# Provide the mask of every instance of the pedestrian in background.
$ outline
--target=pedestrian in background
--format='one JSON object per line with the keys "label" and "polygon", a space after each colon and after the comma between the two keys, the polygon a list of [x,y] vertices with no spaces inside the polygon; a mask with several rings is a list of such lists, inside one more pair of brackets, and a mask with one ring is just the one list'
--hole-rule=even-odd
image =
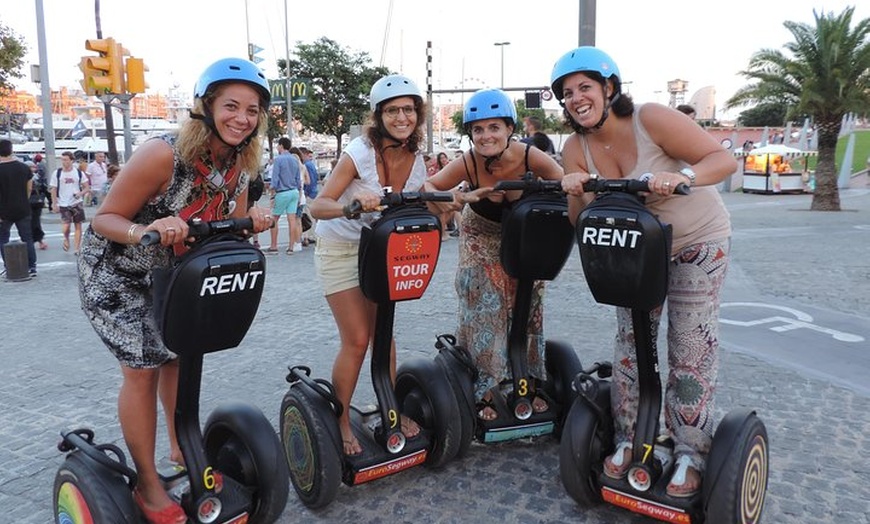
{"label": "pedestrian in background", "polygon": [[[453,190],[455,203],[434,205],[444,212],[464,205],[459,238],[459,261],[455,279],[455,285],[459,300],[457,344],[468,349],[478,370],[474,393],[479,418],[485,421],[495,420],[498,415],[494,405],[494,396],[502,394],[501,385],[510,379],[508,348],[509,327],[518,283],[506,273],[500,259],[502,215],[521,196],[519,191],[494,191],[493,186],[501,180],[519,180],[530,170],[536,177],[551,180],[560,180],[563,174],[559,165],[546,153],[532,146],[512,140],[517,124],[517,109],[505,92],[499,89],[485,89],[476,92],[466,102],[463,112],[463,127],[472,144],[472,148],[428,180],[425,185],[425,191]],[[530,375],[543,380],[547,378],[544,361],[543,313],[542,309],[544,282],[535,282],[529,315],[527,354]],[[533,410],[539,414],[550,408],[542,397],[534,395],[532,403]],[[456,189],[464,181],[468,187],[467,193]]]}
{"label": "pedestrian in background", "polygon": [[[304,186],[303,190],[308,204],[316,198],[318,192],[319,176],[315,162],[313,153],[309,148],[301,147],[303,162],[308,173],[308,181]],[[310,211],[310,206],[306,205],[303,210],[303,214],[300,218],[302,223],[302,245],[307,246],[314,242],[314,220],[311,216]],[[306,219],[309,223],[306,232],[305,223]]]}
{"label": "pedestrian in background", "polygon": [[[260,208],[247,206],[248,180],[259,168],[270,97],[268,82],[255,64],[244,59],[228,58],[217,61],[202,73],[195,85],[193,108],[177,135],[156,138],[143,142],[124,166],[88,228],[78,266],[82,308],[99,336],[119,362],[123,378],[118,400],[118,418],[139,479],[134,490],[134,499],[149,523],[183,523],[188,520],[180,506],[167,496],[154,464],[158,395],[162,404],[169,436],[170,460],[183,464],[174,422],[179,361],[162,343],[162,338],[154,320],[151,269],[170,267],[186,249],[183,241],[189,237],[188,221],[197,218],[208,221],[249,216],[253,221],[253,232],[264,231],[271,223],[271,215]],[[139,242],[146,231],[160,233],[160,245],[142,246]]]}
{"label": "pedestrian in background", "polygon": [[541,119],[536,116],[527,116],[524,120],[524,124],[526,136],[519,141],[523,143],[529,143],[548,154],[555,155],[555,149],[551,140],[543,131],[543,125]]}
{"label": "pedestrian in background", "polygon": [[48,247],[44,240],[45,234],[41,222],[41,217],[42,211],[45,206],[46,181],[44,176],[40,177],[36,164],[32,160],[24,163],[29,167],[32,174],[32,181],[29,199],[31,211],[31,223],[32,237],[34,244],[38,244],[40,250],[44,250]]}
{"label": "pedestrian in background", "polygon": [[94,206],[98,205],[102,200],[105,191],[105,187],[108,177],[108,165],[106,162],[106,156],[104,152],[97,152],[93,161],[87,165],[86,172],[89,182],[91,191],[90,196],[90,201],[87,205]]}
{"label": "pedestrian in background", "polygon": [[32,186],[32,174],[30,168],[14,156],[12,142],[7,139],[0,139],[0,256],[5,261],[5,251],[4,246],[9,242],[12,225],[16,228],[18,235],[22,242],[26,244],[29,272],[31,276],[36,276],[36,254],[32,237],[31,218],[31,210],[29,197]]}
{"label": "pedestrian in background", "polygon": [[[667,313],[668,375],[664,400],[666,429],[675,442],[675,469],[666,491],[672,497],[690,497],[698,492],[714,427],[714,395],[719,364],[718,322],[720,295],[729,259],[731,227],[729,215],[715,186],[738,167],[732,155],[698,125],[675,109],[652,103],[635,106],[630,96],[622,91],[620,71],[611,57],[596,47],[586,46],[571,50],[557,61],[551,75],[552,90],[564,108],[565,121],[575,132],[566,140],[562,158],[566,173],[562,186],[569,195],[569,217],[575,222],[581,209],[593,199],[582,191],[592,172],[609,179],[637,179],[648,172],[650,193],[645,199],[646,206],[663,222],[673,226],[671,261],[668,270]],[[617,323],[611,403],[615,427],[616,452],[604,460],[604,473],[613,478],[624,478],[628,471],[638,407],[637,361],[631,309],[620,307],[616,309]],[[650,313],[653,329],[651,339],[656,341],[662,310],[661,306]],[[693,186],[690,195],[673,196],[678,184]]]}
{"label": "pedestrian in background", "polygon": [[287,216],[289,241],[286,253],[291,256],[293,252],[295,239],[299,238],[297,231],[299,227],[296,215],[302,183],[299,159],[290,152],[292,146],[289,137],[281,137],[278,141],[277,148],[279,153],[274,159],[271,172],[272,204],[272,215],[276,225],[270,232],[271,238],[270,246],[263,252],[270,254],[278,254],[278,229],[277,224],[283,214]]}
{"label": "pedestrian in background", "polygon": [[[414,82],[402,75],[388,75],[375,82],[370,91],[371,114],[364,132],[348,144],[317,197],[310,205],[313,217],[318,219],[316,230],[315,265],[324,288],[324,293],[339,331],[340,347],[333,366],[332,381],[338,399],[344,407],[339,423],[344,454],[354,456],[363,452],[358,439],[353,433],[349,416],[351,401],[365,357],[373,336],[376,305],[365,297],[360,288],[358,265],[358,250],[363,225],[374,220],[373,214],[367,213],[356,220],[345,214],[352,201],[359,201],[363,212],[374,212],[379,206],[386,186],[396,191],[419,191],[426,177],[426,168],[420,148],[424,137],[425,108],[421,92]],[[421,431],[415,421],[401,415],[401,430],[406,438],[413,438]],[[393,340],[391,351],[391,372],[395,381],[395,344]]]}
{"label": "pedestrian in background", "polygon": [[63,239],[62,249],[67,252],[70,247],[70,233],[71,225],[74,230],[74,254],[79,255],[82,235],[82,224],[86,218],[84,207],[84,198],[90,191],[86,174],[80,169],[74,165],[74,153],[65,150],[61,155],[62,165],[50,179],[50,185],[53,204],[55,212],[59,212],[61,216]]}

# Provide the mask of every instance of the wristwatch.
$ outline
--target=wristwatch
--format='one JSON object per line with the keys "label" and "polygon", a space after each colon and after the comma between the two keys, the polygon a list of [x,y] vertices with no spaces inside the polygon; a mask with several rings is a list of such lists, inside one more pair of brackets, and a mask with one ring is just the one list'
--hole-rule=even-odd
{"label": "wristwatch", "polygon": [[694,187],[696,180],[696,175],[694,171],[689,167],[684,168],[680,169],[679,174],[686,176],[689,180],[689,185]]}

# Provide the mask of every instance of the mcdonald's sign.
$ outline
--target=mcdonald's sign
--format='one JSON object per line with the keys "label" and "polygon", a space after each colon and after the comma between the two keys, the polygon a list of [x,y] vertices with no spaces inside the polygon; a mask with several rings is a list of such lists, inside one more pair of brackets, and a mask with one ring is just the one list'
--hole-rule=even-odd
{"label": "mcdonald's sign", "polygon": [[[309,79],[297,78],[291,78],[289,82],[290,96],[293,105],[306,104],[308,96],[310,84]],[[286,79],[278,79],[274,80],[269,80],[269,84],[271,95],[271,103],[283,105],[286,104],[287,96],[288,83]]]}

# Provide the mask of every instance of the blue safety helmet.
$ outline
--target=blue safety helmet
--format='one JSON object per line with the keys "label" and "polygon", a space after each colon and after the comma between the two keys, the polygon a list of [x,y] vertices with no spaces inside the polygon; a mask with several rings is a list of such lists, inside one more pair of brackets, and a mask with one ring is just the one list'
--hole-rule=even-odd
{"label": "blue safety helmet", "polygon": [[393,74],[381,78],[374,83],[370,92],[370,106],[372,111],[376,110],[378,104],[391,99],[403,96],[408,96],[416,98],[418,102],[422,103],[423,97],[417,85],[409,78],[403,75],[397,74]]}
{"label": "blue safety helmet", "polygon": [[613,78],[615,90],[612,99],[621,92],[620,75],[617,65],[608,54],[593,46],[581,46],[565,54],[555,63],[551,75],[551,90],[560,102],[564,99],[562,86],[564,78],[571,74],[579,72],[594,72],[599,74],[605,79]]}
{"label": "blue safety helmet", "polygon": [[215,85],[226,82],[246,82],[256,89],[260,96],[263,109],[268,109],[270,104],[271,96],[269,85],[262,71],[251,61],[239,58],[224,58],[213,63],[203,72],[196,83],[194,90],[194,97],[202,99]]}
{"label": "blue safety helmet", "polygon": [[482,89],[474,93],[465,104],[463,112],[463,125],[480,120],[492,118],[506,118],[511,120],[511,125],[516,125],[517,115],[515,105],[502,89]]}

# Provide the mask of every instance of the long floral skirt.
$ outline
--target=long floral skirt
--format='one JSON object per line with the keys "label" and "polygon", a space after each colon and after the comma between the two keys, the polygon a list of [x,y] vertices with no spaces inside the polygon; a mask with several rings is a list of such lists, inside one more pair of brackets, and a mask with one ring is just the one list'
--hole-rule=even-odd
{"label": "long floral skirt", "polygon": [[[463,212],[459,251],[459,259],[455,285],[459,300],[459,325],[457,335],[458,344],[468,349],[478,369],[478,378],[474,386],[475,400],[479,401],[488,390],[511,378],[508,356],[508,341],[517,282],[506,274],[500,260],[501,224],[482,217],[466,206]],[[528,328],[528,348],[527,355],[529,372],[534,378],[545,379],[543,323],[542,307],[544,288],[544,281],[538,281],[534,284]]]}

